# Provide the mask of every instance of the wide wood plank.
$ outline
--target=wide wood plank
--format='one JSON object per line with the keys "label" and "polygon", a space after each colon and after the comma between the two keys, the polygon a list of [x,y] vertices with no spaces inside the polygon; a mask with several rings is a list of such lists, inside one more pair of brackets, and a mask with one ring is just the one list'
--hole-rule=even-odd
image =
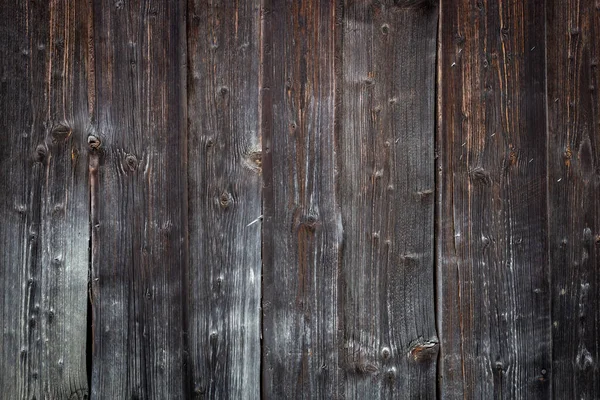
{"label": "wide wood plank", "polygon": [[600,60],[600,5],[596,0],[549,2],[547,14],[547,71],[549,218],[550,224],[549,239],[552,286],[553,364],[554,373],[553,392],[556,399],[600,399],[600,382],[598,361],[600,356],[600,257],[598,251],[600,240],[600,162],[597,154],[600,149],[600,106],[598,94],[600,79],[598,64]]}
{"label": "wide wood plank", "polygon": [[127,1],[95,0],[94,5],[95,129],[89,136],[89,175],[91,191],[93,342],[92,397],[98,399],[184,399],[185,371],[185,284],[187,213],[186,175],[185,72],[185,6],[183,1]]}
{"label": "wide wood plank", "polygon": [[346,398],[376,399],[383,398],[435,398],[438,343],[435,329],[434,282],[434,197],[435,77],[437,7],[430,1],[371,2],[346,1],[344,5],[340,79],[337,86],[341,92],[338,123],[336,134],[338,203],[342,214],[343,244],[340,254],[340,294],[342,345],[341,365],[344,370]]}
{"label": "wide wood plank", "polygon": [[86,16],[89,11],[87,3],[71,1],[33,2],[5,1],[0,8],[0,175],[1,186],[0,197],[0,324],[2,331],[0,342],[0,397],[9,399],[84,398],[88,392],[86,361],[88,262],[88,195],[86,182],[87,166],[85,155],[87,130],[89,126],[88,101],[85,85],[89,70],[86,55],[88,27]]}
{"label": "wide wood plank", "polygon": [[263,310],[263,395],[268,398],[360,398],[435,397],[437,341],[435,333],[433,267],[434,115],[436,7],[428,2],[375,3],[363,2],[330,3],[313,1],[295,2],[271,1],[264,10],[262,110],[264,163]]}
{"label": "wide wood plank", "polygon": [[488,2],[462,0],[441,2],[441,49],[439,63],[439,136],[440,156],[438,245],[439,325],[441,340],[441,398],[504,398],[508,399],[551,398],[551,331],[547,228],[545,76],[545,1],[539,0],[525,2],[498,0]]}
{"label": "wide wood plank", "polygon": [[189,161],[189,230],[190,258],[188,294],[190,361],[193,382],[190,395],[210,399],[259,399],[260,381],[261,213],[261,144],[259,136],[259,99],[260,1],[245,1],[239,2],[190,0],[188,4],[188,21],[189,77],[188,81]]}
{"label": "wide wood plank", "polygon": [[264,398],[339,398],[340,375],[338,353],[338,258],[342,239],[341,216],[335,200],[335,68],[336,32],[339,19],[334,2],[273,0],[264,3],[263,25],[261,102],[264,191],[263,252],[263,344],[262,393]]}

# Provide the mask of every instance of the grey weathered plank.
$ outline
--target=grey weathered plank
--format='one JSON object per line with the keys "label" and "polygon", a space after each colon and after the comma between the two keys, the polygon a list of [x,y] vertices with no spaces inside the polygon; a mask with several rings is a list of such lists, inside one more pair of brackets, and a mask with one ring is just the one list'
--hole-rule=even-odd
{"label": "grey weathered plank", "polygon": [[80,2],[31,2],[5,1],[0,8],[0,180],[0,287],[1,299],[0,324],[2,331],[0,342],[0,397],[13,399],[82,398],[87,395],[86,348],[88,258],[88,197],[86,185],[85,135],[89,123],[86,88],[87,65],[85,55],[87,39],[87,4]]}
{"label": "grey weathered plank", "polygon": [[189,56],[188,103],[189,142],[188,146],[190,267],[188,293],[190,360],[193,394],[201,398],[258,399],[260,386],[260,314],[261,282],[261,145],[259,135],[259,111],[260,1],[229,2],[189,0],[188,5],[188,46]]}
{"label": "grey weathered plank", "polygon": [[263,346],[262,393],[264,398],[338,398],[340,382],[338,328],[338,258],[342,237],[340,213],[335,200],[335,64],[336,36],[339,19],[334,2],[273,0],[264,3],[263,16],[262,73],[261,96],[264,193],[263,214]]}
{"label": "grey weathered plank", "polygon": [[183,1],[147,2],[96,0],[94,6],[95,131],[89,137],[89,176],[91,192],[93,341],[92,397],[97,398],[176,399],[185,398],[184,338],[186,242],[187,220],[186,169],[186,145],[185,6]]}
{"label": "grey weathered plank", "polygon": [[460,0],[441,4],[441,46],[439,66],[440,97],[439,136],[440,156],[438,248],[439,322],[441,341],[440,373],[442,398],[551,398],[551,336],[547,225],[545,75],[545,1],[514,2],[501,0],[489,2]]}
{"label": "grey weathered plank", "polygon": [[340,79],[336,85],[341,92],[336,138],[338,203],[342,214],[343,244],[340,254],[340,297],[343,355],[340,360],[345,373],[345,398],[435,398],[438,343],[435,327],[434,266],[434,194],[435,74],[437,19],[437,6],[429,1],[348,2],[344,5]]}
{"label": "grey weathered plank", "polygon": [[272,1],[266,4],[263,35],[262,127],[264,156],[263,299],[264,336],[263,395],[267,398],[357,398],[434,397],[437,344],[434,321],[433,264],[434,114],[436,7],[428,2],[391,3],[349,2],[345,3]]}
{"label": "grey weathered plank", "polygon": [[598,362],[600,355],[600,285],[598,245],[600,241],[600,184],[598,151],[600,147],[600,105],[598,96],[600,47],[600,8],[597,0],[549,2],[547,14],[547,86],[548,124],[549,240],[552,286],[553,362],[554,375],[553,392],[556,399],[570,398],[585,399],[600,398],[600,383]]}

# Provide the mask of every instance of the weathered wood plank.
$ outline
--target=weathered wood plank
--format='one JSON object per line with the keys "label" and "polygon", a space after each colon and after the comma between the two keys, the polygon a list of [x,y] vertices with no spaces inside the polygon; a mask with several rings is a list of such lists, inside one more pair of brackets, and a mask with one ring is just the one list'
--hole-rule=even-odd
{"label": "weathered wood plank", "polygon": [[259,106],[260,4],[259,0],[238,2],[190,0],[188,12],[188,47],[189,55],[188,104],[189,142],[188,146],[190,267],[189,274],[189,327],[190,359],[193,382],[193,394],[201,398],[259,399],[260,381],[261,214],[261,144],[259,136]]}
{"label": "weathered wood plank", "polygon": [[555,398],[600,399],[599,359],[600,355],[600,281],[598,245],[600,241],[600,184],[598,152],[600,148],[600,109],[598,93],[600,74],[598,67],[600,56],[600,6],[596,0],[549,2],[547,14],[547,88],[548,120],[549,234],[550,260],[552,271],[553,366],[554,370],[553,391]]}
{"label": "weathered wood plank", "polygon": [[0,179],[1,184],[0,199],[0,285],[1,300],[0,323],[2,331],[0,342],[0,397],[13,399],[80,398],[87,396],[86,343],[88,268],[88,195],[86,183],[85,139],[89,121],[86,88],[87,65],[86,52],[88,27],[86,17],[89,10],[87,3],[71,1],[35,2],[5,1],[0,8]]}
{"label": "weathered wood plank", "polygon": [[434,320],[433,267],[434,114],[436,7],[428,3],[406,4],[299,2],[274,1],[266,4],[263,40],[262,126],[264,158],[263,315],[264,337],[263,395],[268,398],[394,398],[400,396],[434,398],[437,345]]}
{"label": "weathered wood plank", "polygon": [[440,112],[438,141],[440,146],[438,282],[441,295],[438,308],[441,343],[441,394],[443,398],[551,398],[551,331],[547,228],[545,77],[545,1],[508,1],[476,2],[461,0],[441,3],[441,47],[439,67]]}
{"label": "weathered wood plank", "polygon": [[91,191],[93,340],[92,396],[96,398],[177,399],[184,398],[185,381],[184,350],[186,238],[187,227],[186,150],[185,6],[183,0],[164,2],[95,0],[94,5],[94,34],[96,131],[90,136],[89,173]]}
{"label": "weathered wood plank", "polygon": [[348,399],[411,398],[435,398],[438,343],[435,328],[434,277],[434,196],[435,74],[437,19],[437,6],[429,1],[405,2],[362,2],[346,1],[344,9],[340,80],[337,84],[341,91],[337,137],[338,204],[341,210],[344,242],[340,256],[340,305],[343,309],[340,329],[343,333],[343,355],[341,363],[345,373],[345,394]]}
{"label": "weathered wood plank", "polygon": [[263,2],[261,112],[264,187],[263,256],[263,346],[262,393],[264,398],[339,398],[338,321],[338,257],[342,238],[340,214],[335,199],[335,143],[334,138],[336,22],[339,15],[333,2],[272,0]]}

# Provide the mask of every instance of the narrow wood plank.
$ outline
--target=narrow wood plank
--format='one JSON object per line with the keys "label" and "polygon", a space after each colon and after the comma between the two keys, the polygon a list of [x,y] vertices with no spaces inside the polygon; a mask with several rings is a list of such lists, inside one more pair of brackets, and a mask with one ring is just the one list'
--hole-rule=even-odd
{"label": "narrow wood plank", "polygon": [[592,0],[548,2],[547,21],[547,70],[549,219],[550,223],[549,238],[552,286],[553,364],[554,370],[553,391],[555,398],[600,399],[600,380],[599,376],[600,338],[600,256],[598,252],[600,241],[600,174],[598,154],[600,147],[600,109],[598,93],[600,78],[598,66],[600,58],[600,3]]}
{"label": "narrow wood plank", "polygon": [[87,3],[74,1],[30,2],[8,1],[3,3],[0,12],[0,178],[3,187],[0,193],[0,275],[1,310],[0,315],[0,385],[2,398],[86,398],[88,393],[86,361],[88,262],[88,195],[86,182],[85,139],[89,124],[88,101],[86,90],[87,64],[86,52],[88,27],[85,16],[89,12]]}
{"label": "narrow wood plank", "polygon": [[193,395],[199,398],[220,399],[259,399],[260,381],[261,214],[261,144],[259,136],[259,106],[260,4],[258,0],[237,2],[189,0],[188,5],[188,40],[189,58],[188,103],[189,143],[188,147],[190,268],[189,275],[189,337]]}
{"label": "narrow wood plank", "polygon": [[263,344],[262,392],[263,398],[320,398],[339,399],[340,373],[338,355],[338,257],[342,240],[341,217],[335,198],[335,99],[336,31],[339,19],[334,3],[311,0],[292,1],[275,0],[263,2],[263,25],[261,102],[264,191],[263,252]]}
{"label": "narrow wood plank", "polygon": [[93,365],[92,378],[92,397],[99,399],[182,399],[185,392],[184,339],[186,243],[187,219],[186,162],[185,6],[183,0],[164,2],[95,0],[94,5],[94,34],[96,131],[89,135],[92,236]]}
{"label": "narrow wood plank", "polygon": [[437,6],[431,1],[346,1],[344,6],[340,80],[337,85],[341,89],[340,116],[336,139],[338,160],[338,203],[341,210],[344,242],[340,256],[341,324],[343,352],[341,363],[345,376],[345,397],[351,399],[435,398],[438,343],[435,329],[434,276],[434,195],[435,75],[437,22]]}
{"label": "narrow wood plank", "polygon": [[498,0],[486,2],[461,0],[441,3],[441,48],[439,66],[440,113],[438,142],[440,146],[438,282],[441,296],[438,307],[441,342],[441,398],[551,398],[551,331],[547,228],[545,77],[545,0],[523,2]]}

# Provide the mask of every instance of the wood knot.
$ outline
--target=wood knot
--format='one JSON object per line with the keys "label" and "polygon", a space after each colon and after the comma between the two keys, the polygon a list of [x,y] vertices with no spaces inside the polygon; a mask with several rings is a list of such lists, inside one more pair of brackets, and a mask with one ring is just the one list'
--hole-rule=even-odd
{"label": "wood knot", "polygon": [[64,142],[71,136],[72,130],[67,126],[61,124],[54,127],[51,132],[52,143],[57,143]]}
{"label": "wood knot", "polygon": [[125,158],[125,162],[130,171],[134,172],[135,171],[137,170],[139,163],[137,158],[132,154],[128,154]]}
{"label": "wood knot", "polygon": [[568,145],[563,155],[564,159],[564,163],[567,168],[570,167],[572,156],[573,154],[571,149]]}
{"label": "wood knot", "polygon": [[439,348],[439,343],[436,339],[430,340],[425,340],[419,339],[414,342],[409,351],[409,355],[415,362],[420,363],[428,363],[435,359],[437,356]]}
{"label": "wood knot", "polygon": [[309,215],[304,215],[300,216],[298,225],[298,229],[300,232],[303,231],[312,234],[314,234],[318,228],[320,224],[320,222],[316,216],[308,214]]}
{"label": "wood knot", "polygon": [[222,209],[226,209],[232,205],[234,200],[232,195],[229,192],[225,191],[219,196],[219,204]]}
{"label": "wood knot", "polygon": [[516,165],[518,160],[518,156],[517,152],[513,149],[511,149],[509,155],[509,161],[511,166],[512,166]]}
{"label": "wood knot", "polygon": [[98,150],[100,147],[101,146],[101,142],[99,138],[93,135],[89,135],[87,139],[89,148],[92,150]]}
{"label": "wood knot", "polygon": [[47,149],[45,145],[41,144],[39,144],[36,148],[33,156],[34,162],[38,162],[42,163],[45,161],[47,153]]}
{"label": "wood knot", "polygon": [[391,350],[387,347],[383,347],[381,350],[381,357],[385,360],[390,358],[391,354]]}
{"label": "wood knot", "polygon": [[392,382],[396,379],[397,371],[395,367],[392,367],[388,369],[387,370],[385,373],[385,379],[389,382],[391,383]]}
{"label": "wood knot", "polygon": [[472,182],[472,183],[487,186],[491,186],[492,182],[489,172],[484,169],[481,167],[474,167],[476,168],[472,168],[469,172],[469,176]]}
{"label": "wood knot", "polygon": [[259,150],[249,150],[243,158],[243,165],[248,169],[258,174],[262,174],[262,152]]}
{"label": "wood knot", "polygon": [[376,355],[372,348],[368,346],[364,346],[353,340],[349,340],[344,346],[344,350],[346,358],[345,367],[346,371],[352,374],[365,376],[366,375],[376,375],[379,371],[378,362],[376,359]]}

